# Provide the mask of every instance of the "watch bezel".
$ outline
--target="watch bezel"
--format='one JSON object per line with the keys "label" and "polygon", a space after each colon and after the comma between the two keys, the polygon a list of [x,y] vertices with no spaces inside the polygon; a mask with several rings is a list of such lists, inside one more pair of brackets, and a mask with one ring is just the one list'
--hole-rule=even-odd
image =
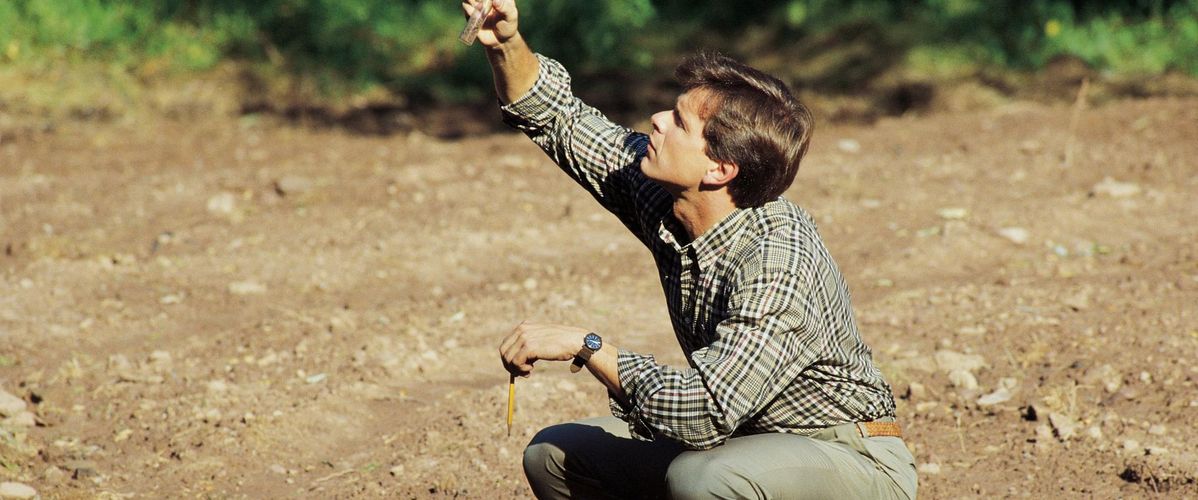
{"label": "watch bezel", "polygon": [[589,349],[593,351],[599,351],[602,347],[602,340],[600,336],[593,332],[587,334],[584,338],[584,346]]}

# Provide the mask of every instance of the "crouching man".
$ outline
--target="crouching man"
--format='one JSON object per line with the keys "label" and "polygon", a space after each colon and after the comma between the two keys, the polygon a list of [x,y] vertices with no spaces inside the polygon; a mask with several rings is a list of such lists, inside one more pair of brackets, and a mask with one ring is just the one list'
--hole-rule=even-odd
{"label": "crouching man", "polygon": [[[672,109],[654,114],[648,136],[614,124],[572,94],[569,75],[558,62],[532,52],[517,30],[518,12],[514,0],[500,0],[477,35],[490,61],[505,121],[525,133],[648,248],[657,266],[675,335],[689,361],[686,369],[661,365],[652,356],[620,349],[587,328],[523,322],[502,340],[499,349],[505,368],[515,375],[531,375],[536,361],[568,361],[576,371],[584,367],[608,389],[613,415],[553,426],[539,432],[524,452],[524,470],[537,498],[915,498],[917,482],[913,458],[902,440],[892,394],[856,327],[847,287],[808,213],[780,195],[791,185],[808,146],[813,126],[811,114],[780,80],[723,56],[701,54],[687,59],[675,71],[683,90]],[[474,7],[466,0],[462,8],[468,16]]]}

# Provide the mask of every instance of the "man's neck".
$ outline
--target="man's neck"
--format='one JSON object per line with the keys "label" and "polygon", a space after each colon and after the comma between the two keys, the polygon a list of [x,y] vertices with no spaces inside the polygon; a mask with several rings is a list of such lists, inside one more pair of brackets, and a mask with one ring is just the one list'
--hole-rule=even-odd
{"label": "man's neck", "polygon": [[704,234],[736,210],[736,206],[724,190],[694,193],[690,196],[683,195],[675,198],[673,206],[673,212],[675,217],[681,224],[689,236],[689,241],[693,241]]}

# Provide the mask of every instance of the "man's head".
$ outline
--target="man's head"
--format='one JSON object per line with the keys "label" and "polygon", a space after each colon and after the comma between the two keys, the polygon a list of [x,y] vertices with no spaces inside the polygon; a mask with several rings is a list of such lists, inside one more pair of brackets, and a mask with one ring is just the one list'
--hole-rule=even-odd
{"label": "man's head", "polygon": [[642,165],[646,175],[668,186],[727,187],[733,201],[739,208],[760,206],[782,194],[791,184],[808,147],[814,122],[810,112],[781,81],[760,71],[718,54],[701,53],[684,61],[676,70],[676,76],[684,91],[673,110],[654,114],[650,151]]}

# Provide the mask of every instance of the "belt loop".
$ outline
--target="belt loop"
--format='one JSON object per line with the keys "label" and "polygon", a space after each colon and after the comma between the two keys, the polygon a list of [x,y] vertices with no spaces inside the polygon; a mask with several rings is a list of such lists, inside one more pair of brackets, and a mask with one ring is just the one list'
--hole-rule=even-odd
{"label": "belt loop", "polygon": [[863,422],[856,422],[855,425],[856,426],[860,436],[864,438],[869,438],[870,434],[867,430]]}

